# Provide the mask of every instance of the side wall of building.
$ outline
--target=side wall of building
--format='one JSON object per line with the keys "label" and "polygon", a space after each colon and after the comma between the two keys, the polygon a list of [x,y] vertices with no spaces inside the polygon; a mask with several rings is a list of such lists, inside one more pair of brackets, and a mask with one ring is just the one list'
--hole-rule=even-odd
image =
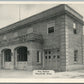
{"label": "side wall of building", "polygon": [[[77,21],[72,18],[70,18],[70,17],[66,15],[65,18],[65,22],[66,36],[66,70],[74,70],[84,68],[83,61],[84,63],[83,57],[84,59],[83,54],[83,44],[82,46],[83,42],[83,25],[81,24]],[[76,26],[77,33],[75,34],[74,35],[74,30],[73,25],[74,27],[73,23],[77,24],[76,25]],[[78,52],[77,54],[77,58],[74,57],[75,53],[74,52],[76,49]],[[74,61],[74,59],[77,59],[77,61]]]}

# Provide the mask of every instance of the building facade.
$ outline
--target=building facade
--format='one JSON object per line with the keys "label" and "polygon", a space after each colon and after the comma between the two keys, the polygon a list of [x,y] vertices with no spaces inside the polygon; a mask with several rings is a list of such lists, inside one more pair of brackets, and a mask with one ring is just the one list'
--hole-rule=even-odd
{"label": "building facade", "polygon": [[63,4],[56,7],[50,9],[38,14],[23,20],[16,23],[10,25],[1,29],[0,30],[0,68],[3,69],[14,69],[31,70],[42,69],[47,70],[64,71],[80,69],[84,69],[84,63],[83,44],[83,17],[78,13],[67,5],[65,4]]}

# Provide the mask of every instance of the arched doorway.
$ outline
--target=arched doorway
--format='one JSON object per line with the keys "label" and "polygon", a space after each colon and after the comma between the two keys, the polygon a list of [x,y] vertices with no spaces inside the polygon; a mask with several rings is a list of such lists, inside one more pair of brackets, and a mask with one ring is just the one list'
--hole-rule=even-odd
{"label": "arched doorway", "polygon": [[1,58],[2,64],[2,68],[6,69],[10,69],[11,68],[11,64],[12,60],[11,58],[12,52],[11,54],[11,49],[4,49],[1,51],[2,55],[2,60]]}
{"label": "arched doorway", "polygon": [[25,69],[27,65],[28,54],[27,53],[27,47],[23,46],[22,46],[15,48],[15,58],[13,59],[15,59],[14,63],[15,67],[15,69]]}

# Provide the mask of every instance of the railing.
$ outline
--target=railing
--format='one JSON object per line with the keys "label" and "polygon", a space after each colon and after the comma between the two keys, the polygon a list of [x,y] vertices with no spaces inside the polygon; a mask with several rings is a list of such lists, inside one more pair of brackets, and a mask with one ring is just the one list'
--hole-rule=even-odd
{"label": "railing", "polygon": [[13,44],[25,42],[30,41],[38,41],[42,43],[43,42],[43,38],[42,35],[37,34],[33,33],[29,33],[31,34],[27,34],[13,38],[5,40],[0,41],[0,46],[3,46]]}

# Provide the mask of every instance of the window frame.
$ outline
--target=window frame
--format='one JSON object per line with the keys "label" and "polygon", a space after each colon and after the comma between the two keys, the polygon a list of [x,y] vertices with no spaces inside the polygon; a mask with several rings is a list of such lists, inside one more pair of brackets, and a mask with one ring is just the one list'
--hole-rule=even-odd
{"label": "window frame", "polygon": [[[55,32],[55,20],[52,20],[48,22],[47,25],[47,34],[51,34]],[[50,33],[48,32],[49,28],[52,28],[53,26],[54,31]]]}

